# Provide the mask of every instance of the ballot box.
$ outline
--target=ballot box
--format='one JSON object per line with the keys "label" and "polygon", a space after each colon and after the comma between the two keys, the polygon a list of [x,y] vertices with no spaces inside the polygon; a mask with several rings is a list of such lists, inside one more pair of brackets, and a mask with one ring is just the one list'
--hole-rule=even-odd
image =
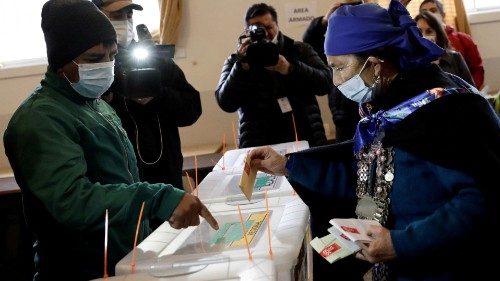
{"label": "ballot box", "polygon": [[[170,281],[187,280],[212,281],[229,280],[233,281],[237,280],[248,281],[278,281],[276,271],[272,260],[268,259],[236,260],[230,262],[226,260],[223,262],[216,262],[217,260],[212,257],[210,262],[202,260],[181,263],[173,264],[165,270],[164,266],[160,262],[157,266],[153,265],[150,271],[137,272],[133,274],[118,275],[113,277],[95,279],[95,281],[153,281],[166,280]],[[175,271],[171,271],[176,267],[180,268],[184,274],[176,275],[172,275]],[[190,269],[183,269],[188,266]],[[192,272],[187,274],[184,272]]]}
{"label": "ballot box", "polygon": [[230,205],[243,204],[247,204],[264,200],[266,191],[268,197],[289,196],[295,195],[295,192],[285,176],[276,176],[261,172],[258,172],[255,182],[252,196],[250,202],[245,196],[240,189],[239,184],[242,174],[242,173],[234,170],[232,171],[214,170],[208,174],[193,193],[204,203],[225,202]]}
{"label": "ballot box", "polygon": [[[221,158],[216,164],[213,170],[222,170],[228,172],[242,172],[244,165],[244,160],[247,153],[255,147],[249,147],[251,148],[246,148],[230,150],[226,151]],[[281,143],[279,144],[271,145],[271,147],[282,155],[299,151],[310,148],[307,141],[297,141],[295,142]]]}
{"label": "ballot box", "polygon": [[[170,278],[167,280],[221,280],[233,278],[242,280],[245,273],[247,277],[254,273],[246,271],[254,265],[256,272],[260,271],[262,280],[307,280],[310,273],[311,253],[309,245],[309,210],[299,197],[291,195],[287,196],[270,197],[243,205],[234,205],[223,202],[208,203],[207,206],[219,224],[219,230],[212,229],[206,221],[202,220],[199,226],[178,230],[171,228],[167,221],[163,224],[137,246],[135,271],[137,276],[147,276],[144,278]],[[132,251],[116,265],[116,275],[129,275],[132,271]]]}

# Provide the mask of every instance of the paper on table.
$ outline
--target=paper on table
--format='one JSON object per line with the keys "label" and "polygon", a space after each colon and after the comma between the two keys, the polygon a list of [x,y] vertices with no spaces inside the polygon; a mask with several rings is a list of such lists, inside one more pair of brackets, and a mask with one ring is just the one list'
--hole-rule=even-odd
{"label": "paper on table", "polygon": [[251,199],[255,183],[257,173],[257,169],[253,167],[250,164],[250,160],[248,152],[245,158],[243,171],[239,184],[239,186],[242,191],[248,200],[250,201]]}

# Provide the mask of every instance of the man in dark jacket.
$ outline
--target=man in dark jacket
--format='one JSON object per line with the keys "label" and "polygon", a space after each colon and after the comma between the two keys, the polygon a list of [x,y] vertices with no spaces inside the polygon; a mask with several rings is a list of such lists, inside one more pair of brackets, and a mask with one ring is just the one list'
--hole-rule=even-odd
{"label": "man in dark jacket", "polygon": [[[360,119],[357,103],[345,97],[336,87],[332,87],[332,89],[328,96],[329,107],[332,114],[332,118],[335,125],[335,130],[336,134],[335,138],[337,142],[353,139],[357,124]],[[346,1],[336,2],[330,7],[325,15],[313,19],[303,36],[303,41],[311,45],[325,63],[326,63],[326,57],[324,53],[324,44],[326,29],[327,31],[328,18],[335,9],[344,4],[354,5],[363,3],[359,0],[344,0]]]}
{"label": "man in dark jacket", "polygon": [[[262,3],[251,6],[246,13],[246,19],[247,28],[236,53],[232,54],[225,62],[217,89],[215,93],[219,105],[225,112],[234,112],[238,110],[239,116],[239,147],[248,147],[288,142],[298,139],[308,141],[310,146],[325,144],[326,138],[319,108],[315,95],[325,95],[332,89],[331,71],[309,45],[295,41],[281,33],[277,24],[277,15],[275,9],[267,4]],[[265,38],[259,44],[254,40],[256,27],[265,32]],[[269,62],[256,61],[255,58],[272,57]],[[258,49],[265,51],[255,56],[250,54],[252,49],[256,54]],[[275,51],[275,58],[271,55]]]}
{"label": "man in dark jacket", "polygon": [[[178,128],[191,125],[197,121],[201,114],[202,110],[199,92],[187,81],[182,70],[169,57],[154,57],[154,67],[160,71],[161,86],[148,96],[143,96],[133,93],[133,97],[124,92],[132,92],[131,88],[127,88],[125,81],[121,78],[132,50],[141,43],[133,42],[134,32],[132,20],[133,10],[142,10],[141,6],[127,0],[92,0],[108,16],[117,33],[119,52],[116,57],[115,74],[117,78],[104,98],[116,111],[128,136],[133,144],[138,163],[140,179],[152,183],[169,183],[178,188],[182,188],[182,174],[183,158]],[[150,83],[145,78],[142,82]]]}

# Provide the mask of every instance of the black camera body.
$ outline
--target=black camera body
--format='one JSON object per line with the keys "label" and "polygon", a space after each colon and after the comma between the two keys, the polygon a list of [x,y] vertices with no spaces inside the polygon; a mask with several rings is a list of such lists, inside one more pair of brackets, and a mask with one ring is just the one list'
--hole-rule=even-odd
{"label": "black camera body", "polygon": [[267,32],[264,26],[258,25],[250,25],[247,29],[250,40],[250,44],[247,49],[246,54],[246,61],[250,66],[255,67],[260,67],[273,66],[277,64],[279,59],[279,49],[277,45],[271,42],[267,38]]}
{"label": "black camera body", "polygon": [[154,42],[145,24],[137,25],[138,42],[131,44],[128,49],[120,49],[116,57],[116,69],[117,73],[116,78],[120,94],[127,98],[140,98],[157,96],[163,94],[163,90],[160,65],[173,58],[175,49],[175,45],[161,45]]}

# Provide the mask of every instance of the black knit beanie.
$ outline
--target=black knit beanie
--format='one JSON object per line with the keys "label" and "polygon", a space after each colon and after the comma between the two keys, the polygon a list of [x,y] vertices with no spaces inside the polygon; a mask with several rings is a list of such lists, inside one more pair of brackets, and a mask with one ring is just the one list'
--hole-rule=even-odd
{"label": "black knit beanie", "polygon": [[101,43],[116,42],[116,34],[114,29],[107,17],[90,1],[86,0],[50,0],[44,4],[41,15],[42,19],[41,26],[44,34],[47,50],[48,63],[50,68],[57,70],[83,53],[87,50]]}

